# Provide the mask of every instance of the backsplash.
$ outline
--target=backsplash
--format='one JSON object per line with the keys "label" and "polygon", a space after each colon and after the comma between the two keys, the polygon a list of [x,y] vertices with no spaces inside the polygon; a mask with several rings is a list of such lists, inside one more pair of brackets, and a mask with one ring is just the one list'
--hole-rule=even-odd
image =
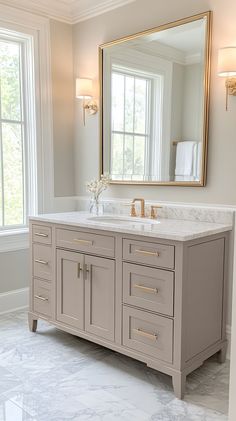
{"label": "backsplash", "polygon": [[[226,208],[227,209],[216,207],[209,207],[198,205],[190,205],[172,204],[160,202],[150,201],[147,200],[145,205],[146,215],[150,216],[150,206],[153,204],[157,204],[163,207],[158,210],[158,217],[163,218],[183,220],[205,222],[219,223],[233,225],[235,212],[234,209]],[[130,201],[122,199],[111,199],[106,198],[101,201],[103,205],[104,213],[127,215],[130,213]],[[88,211],[90,200],[88,197],[78,197],[77,202],[77,210],[84,211]],[[139,203],[136,204],[138,210]]]}

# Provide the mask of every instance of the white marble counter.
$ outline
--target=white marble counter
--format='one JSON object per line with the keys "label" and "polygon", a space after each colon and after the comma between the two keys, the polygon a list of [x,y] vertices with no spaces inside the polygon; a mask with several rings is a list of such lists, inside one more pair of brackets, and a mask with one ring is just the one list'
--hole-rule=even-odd
{"label": "white marble counter", "polygon": [[[187,241],[232,230],[232,224],[223,224],[211,222],[203,222],[175,219],[161,218],[159,219],[160,223],[146,223],[146,217],[143,222],[144,223],[132,220],[132,223],[126,224],[112,224],[112,222],[106,223],[100,220],[96,221],[88,219],[93,215],[83,212],[65,212],[67,213],[45,214],[32,217],[29,220],[36,221],[41,221],[47,223],[59,224],[83,228],[95,229],[105,231],[127,234],[132,234],[178,241]],[[108,217],[117,216],[109,214]],[[116,218],[120,218],[119,214]],[[149,219],[148,222],[152,222]]]}

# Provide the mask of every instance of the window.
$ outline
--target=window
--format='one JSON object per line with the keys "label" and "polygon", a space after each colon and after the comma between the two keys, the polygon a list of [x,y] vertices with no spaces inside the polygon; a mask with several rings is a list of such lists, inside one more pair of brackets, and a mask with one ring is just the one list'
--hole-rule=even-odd
{"label": "window", "polygon": [[[158,117],[161,110],[160,104],[161,100],[161,76],[148,74],[143,72],[138,72],[132,69],[124,68],[113,65],[111,87],[112,118],[111,125],[111,157],[110,159],[111,177],[117,180],[145,180],[152,175],[152,168],[155,168],[153,157],[154,150],[158,154],[157,145],[160,139],[160,132],[159,127],[161,119]],[[150,116],[156,115],[155,123]]]}
{"label": "window", "polygon": [[8,31],[1,31],[0,34],[0,230],[6,230],[18,228],[26,226],[28,213],[36,206],[36,195],[34,191],[36,188],[36,175],[34,154],[35,140],[34,115],[34,105],[32,51],[32,47],[30,37],[24,37]]}

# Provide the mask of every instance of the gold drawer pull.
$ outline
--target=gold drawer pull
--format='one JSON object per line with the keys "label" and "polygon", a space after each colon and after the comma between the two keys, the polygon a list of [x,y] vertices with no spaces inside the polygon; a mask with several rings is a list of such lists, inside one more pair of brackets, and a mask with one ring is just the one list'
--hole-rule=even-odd
{"label": "gold drawer pull", "polygon": [[78,263],[78,278],[80,278],[80,272],[84,271],[83,270],[82,266],[81,268],[81,263]]}
{"label": "gold drawer pull", "polygon": [[84,268],[85,280],[89,280],[91,275],[91,264],[84,264]]}
{"label": "gold drawer pull", "polygon": [[39,259],[37,259],[33,260],[37,263],[44,265],[48,265],[49,263],[50,262],[46,261]]}
{"label": "gold drawer pull", "polygon": [[158,339],[158,335],[156,334],[151,334],[142,330],[138,328],[139,329],[133,329],[133,330],[135,333],[148,338],[152,340],[156,340]]}
{"label": "gold drawer pull", "polygon": [[140,250],[138,249],[134,251],[137,253],[141,253],[139,254],[154,256],[159,257],[160,255],[160,253],[158,252],[151,252],[143,250]]}
{"label": "gold drawer pull", "polygon": [[48,234],[40,233],[41,232],[37,232],[33,235],[46,238],[48,237]]}
{"label": "gold drawer pull", "polygon": [[46,302],[49,301],[48,298],[43,297],[38,295],[35,295],[34,298],[35,298],[42,301]]}
{"label": "gold drawer pull", "polygon": [[137,288],[138,288],[144,291],[156,294],[158,293],[158,289],[156,288],[147,287],[142,285],[135,284],[134,287]]}
{"label": "gold drawer pull", "polygon": [[88,244],[93,245],[93,241],[86,240],[80,239],[75,239],[77,238],[73,239],[73,241],[84,244]]}

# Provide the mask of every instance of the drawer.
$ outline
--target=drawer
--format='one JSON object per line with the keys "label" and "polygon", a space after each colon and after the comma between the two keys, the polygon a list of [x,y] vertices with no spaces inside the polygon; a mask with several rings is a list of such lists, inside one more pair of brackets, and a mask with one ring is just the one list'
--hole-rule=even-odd
{"label": "drawer", "polygon": [[156,312],[171,316],[173,316],[174,272],[137,265],[135,264],[123,263],[123,299],[124,303],[132,305]]}
{"label": "drawer", "polygon": [[123,242],[123,257],[124,259],[139,263],[147,264],[151,266],[163,267],[164,268],[174,269],[174,246],[172,246],[161,244],[124,239]]}
{"label": "drawer", "polygon": [[140,310],[123,306],[123,344],[129,348],[142,353],[172,364],[173,331],[173,320],[160,316],[156,315]]}
{"label": "drawer", "polygon": [[75,250],[92,253],[103,256],[114,257],[115,253],[115,239],[112,237],[96,234],[79,231],[74,231],[63,229],[57,229],[56,234],[56,243],[57,247],[67,248],[68,249]]}
{"label": "drawer", "polygon": [[37,313],[39,313],[45,316],[50,317],[52,316],[52,312],[51,293],[50,284],[45,281],[40,280],[38,279],[34,279],[33,294],[33,310]]}
{"label": "drawer", "polygon": [[33,275],[36,277],[42,278],[47,280],[51,280],[52,278],[52,249],[50,246],[38,244],[33,244]]}
{"label": "drawer", "polygon": [[33,225],[32,228],[32,238],[33,242],[45,244],[51,244],[52,242],[52,234],[51,227],[40,225]]}

